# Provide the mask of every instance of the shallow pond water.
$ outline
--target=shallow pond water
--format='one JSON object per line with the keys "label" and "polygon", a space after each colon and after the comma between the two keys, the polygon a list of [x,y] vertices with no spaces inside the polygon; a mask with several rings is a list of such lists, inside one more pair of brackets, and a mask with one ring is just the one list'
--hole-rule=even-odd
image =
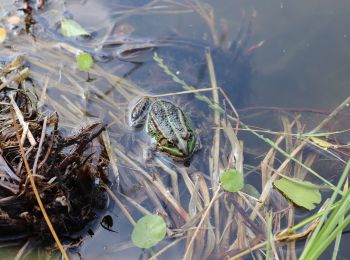
{"label": "shallow pond water", "polygon": [[[72,1],[48,1],[42,9],[32,12],[36,23],[29,34],[11,34],[0,48],[1,56],[19,53],[26,55],[40,90],[48,82],[44,107],[59,112],[62,126],[68,133],[77,130],[89,122],[99,120],[108,125],[108,131],[121,180],[119,190],[111,169],[111,187],[136,221],[147,211],[151,213],[169,214],[169,227],[180,229],[187,219],[174,209],[175,204],[166,199],[154,182],[166,188],[191,217],[200,215],[200,206],[194,206],[194,192],[205,198],[199,179],[205,182],[211,199],[214,192],[212,172],[217,166],[221,171],[231,165],[229,138],[221,131],[220,158],[215,166],[212,149],[217,129],[213,110],[192,93],[176,94],[187,89],[170,78],[153,58],[155,51],[177,77],[195,88],[210,88],[211,84],[205,52],[210,50],[216,74],[217,86],[221,87],[237,110],[243,122],[262,130],[283,131],[282,115],[287,116],[290,122],[300,114],[299,130],[309,132],[350,95],[350,6],[348,1],[261,1],[255,0],[189,1],[118,1],[78,0]],[[127,117],[130,102],[142,95],[155,95],[173,93],[165,97],[181,107],[190,117],[201,138],[202,148],[192,156],[189,168],[157,153],[153,162],[143,163],[143,151],[149,145],[142,129],[133,130],[128,126]],[[174,238],[163,241],[152,250],[143,250],[133,247],[130,238],[132,226],[119,207],[111,198],[108,209],[99,215],[92,227],[94,236],[86,235],[84,241],[71,255],[73,259],[139,259],[145,258],[174,242]],[[253,168],[260,164],[270,147],[247,131],[241,130],[237,137],[244,142],[244,170],[247,182],[262,192],[261,172],[259,168]],[[237,224],[224,233],[225,227],[221,224],[222,238],[213,252],[205,254],[206,246],[193,252],[195,260],[205,256],[215,260],[233,254],[223,254],[235,240],[237,226],[244,225],[244,218],[251,214],[249,207],[239,213],[223,203],[219,207],[220,222],[229,217]],[[304,159],[317,153],[312,167],[328,180],[336,184],[345,164],[341,162],[310,147],[303,153]],[[58,30],[62,17],[72,18],[90,33],[90,37],[65,38]],[[275,200],[271,200],[269,207],[276,213],[276,232],[288,226],[287,216],[278,213],[291,205],[275,190]],[[75,53],[65,45],[91,53],[96,62],[89,74],[77,70],[75,63]],[[320,130],[325,131],[338,131],[350,128],[349,120],[350,110],[348,105],[333,122]],[[185,254],[186,243],[184,239],[161,255],[158,259],[179,259]],[[281,246],[277,251],[291,259],[302,251],[305,238],[294,244]],[[0,0],[2,23],[7,23],[7,17],[18,15],[17,8],[4,0]],[[292,212],[295,223],[313,214],[319,207],[310,212],[298,207]],[[349,235],[345,234],[341,242],[338,258],[347,260]],[[102,218],[108,215],[113,219],[112,232],[100,226]],[[220,95],[219,103],[230,115],[234,115],[227,100]],[[349,132],[343,132],[336,139],[344,145],[349,145]],[[212,230],[217,220],[213,211],[206,227]],[[121,193],[143,206],[144,210],[137,210]],[[243,242],[237,242],[236,254],[249,246]],[[331,247],[320,259],[330,259],[332,252]],[[143,169],[150,177],[147,181],[138,175]],[[245,254],[246,260],[265,255],[261,254]],[[277,168],[284,157],[280,154],[273,165]],[[349,150],[340,155],[345,162],[349,159]],[[211,99],[213,94],[211,89],[201,94]],[[169,172],[179,176],[175,186]],[[265,232],[256,232],[256,237],[263,241]],[[319,184],[319,180],[308,174],[307,179]],[[322,191],[323,201],[331,192]],[[287,171],[298,171],[294,164]],[[235,197],[236,202],[243,203],[239,197]],[[180,238],[183,234],[181,230],[176,233]],[[256,221],[256,227],[264,225]],[[203,198],[200,202],[210,202]],[[268,137],[275,140],[274,134]],[[213,243],[207,240],[204,245]]]}

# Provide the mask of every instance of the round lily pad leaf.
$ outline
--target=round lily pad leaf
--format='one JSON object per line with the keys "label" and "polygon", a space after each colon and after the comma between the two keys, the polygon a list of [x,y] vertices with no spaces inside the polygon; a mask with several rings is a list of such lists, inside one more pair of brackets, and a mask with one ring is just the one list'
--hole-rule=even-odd
{"label": "round lily pad leaf", "polygon": [[227,170],[223,172],[220,178],[221,183],[225,191],[232,192],[236,192],[240,190],[244,187],[244,177],[242,173],[237,170],[234,170],[230,169],[232,170]]}
{"label": "round lily pad leaf", "polygon": [[87,70],[93,66],[93,60],[90,54],[85,52],[82,52],[77,56],[76,61],[77,65],[80,70]]}
{"label": "round lily pad leaf", "polygon": [[159,242],[165,238],[166,232],[166,224],[162,217],[155,215],[146,215],[139,220],[134,227],[131,238],[134,244],[135,245],[140,248],[149,248],[155,246]]}

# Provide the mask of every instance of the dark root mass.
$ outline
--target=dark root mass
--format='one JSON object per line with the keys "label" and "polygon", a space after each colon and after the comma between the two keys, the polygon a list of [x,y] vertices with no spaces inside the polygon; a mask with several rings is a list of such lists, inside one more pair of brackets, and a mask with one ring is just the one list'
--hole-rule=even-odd
{"label": "dark root mass", "polygon": [[[17,139],[14,124],[15,119],[19,127],[18,132],[22,138],[25,133],[24,126],[27,122],[29,129],[26,137],[33,136],[32,140],[25,138],[22,144],[44,206],[53,225],[60,238],[65,242],[77,236],[77,232],[81,231],[92,221],[96,218],[96,211],[106,208],[107,196],[102,187],[102,182],[108,182],[105,172],[108,162],[105,151],[99,140],[99,136],[104,130],[104,126],[100,123],[95,123],[85,127],[72,136],[64,136],[59,127],[59,118],[57,114],[48,111],[40,112],[37,107],[38,100],[33,82],[26,74],[17,78],[0,91],[0,243],[15,240],[31,238],[37,238],[44,244],[51,244],[53,240],[36,200],[20,151],[20,144]],[[0,85],[27,68],[20,62],[4,65],[1,69]],[[25,124],[18,119],[23,116]]]}

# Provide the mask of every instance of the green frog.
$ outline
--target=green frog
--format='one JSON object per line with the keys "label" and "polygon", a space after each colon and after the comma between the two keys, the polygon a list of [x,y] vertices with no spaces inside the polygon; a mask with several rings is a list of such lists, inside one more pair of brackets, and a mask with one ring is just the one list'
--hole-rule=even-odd
{"label": "green frog", "polygon": [[131,109],[129,115],[129,125],[134,128],[142,126],[146,123],[146,132],[152,140],[152,145],[154,149],[163,153],[169,156],[175,160],[179,160],[182,161],[188,159],[199,147],[199,140],[194,130],[191,126],[189,119],[179,107],[167,100],[154,98],[154,97],[145,96],[139,99]]}

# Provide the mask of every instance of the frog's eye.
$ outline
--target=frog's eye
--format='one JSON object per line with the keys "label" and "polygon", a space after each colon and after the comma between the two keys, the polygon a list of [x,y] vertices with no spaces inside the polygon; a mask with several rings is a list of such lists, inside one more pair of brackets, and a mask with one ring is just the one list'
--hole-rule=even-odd
{"label": "frog's eye", "polygon": [[136,103],[132,109],[131,113],[131,117],[133,120],[137,120],[137,119],[145,116],[150,104],[150,99],[147,97],[141,97]]}
{"label": "frog's eye", "polygon": [[144,114],[147,108],[144,104],[143,106],[139,107],[135,107],[132,112],[131,114],[131,118],[133,119],[137,119],[138,118]]}

